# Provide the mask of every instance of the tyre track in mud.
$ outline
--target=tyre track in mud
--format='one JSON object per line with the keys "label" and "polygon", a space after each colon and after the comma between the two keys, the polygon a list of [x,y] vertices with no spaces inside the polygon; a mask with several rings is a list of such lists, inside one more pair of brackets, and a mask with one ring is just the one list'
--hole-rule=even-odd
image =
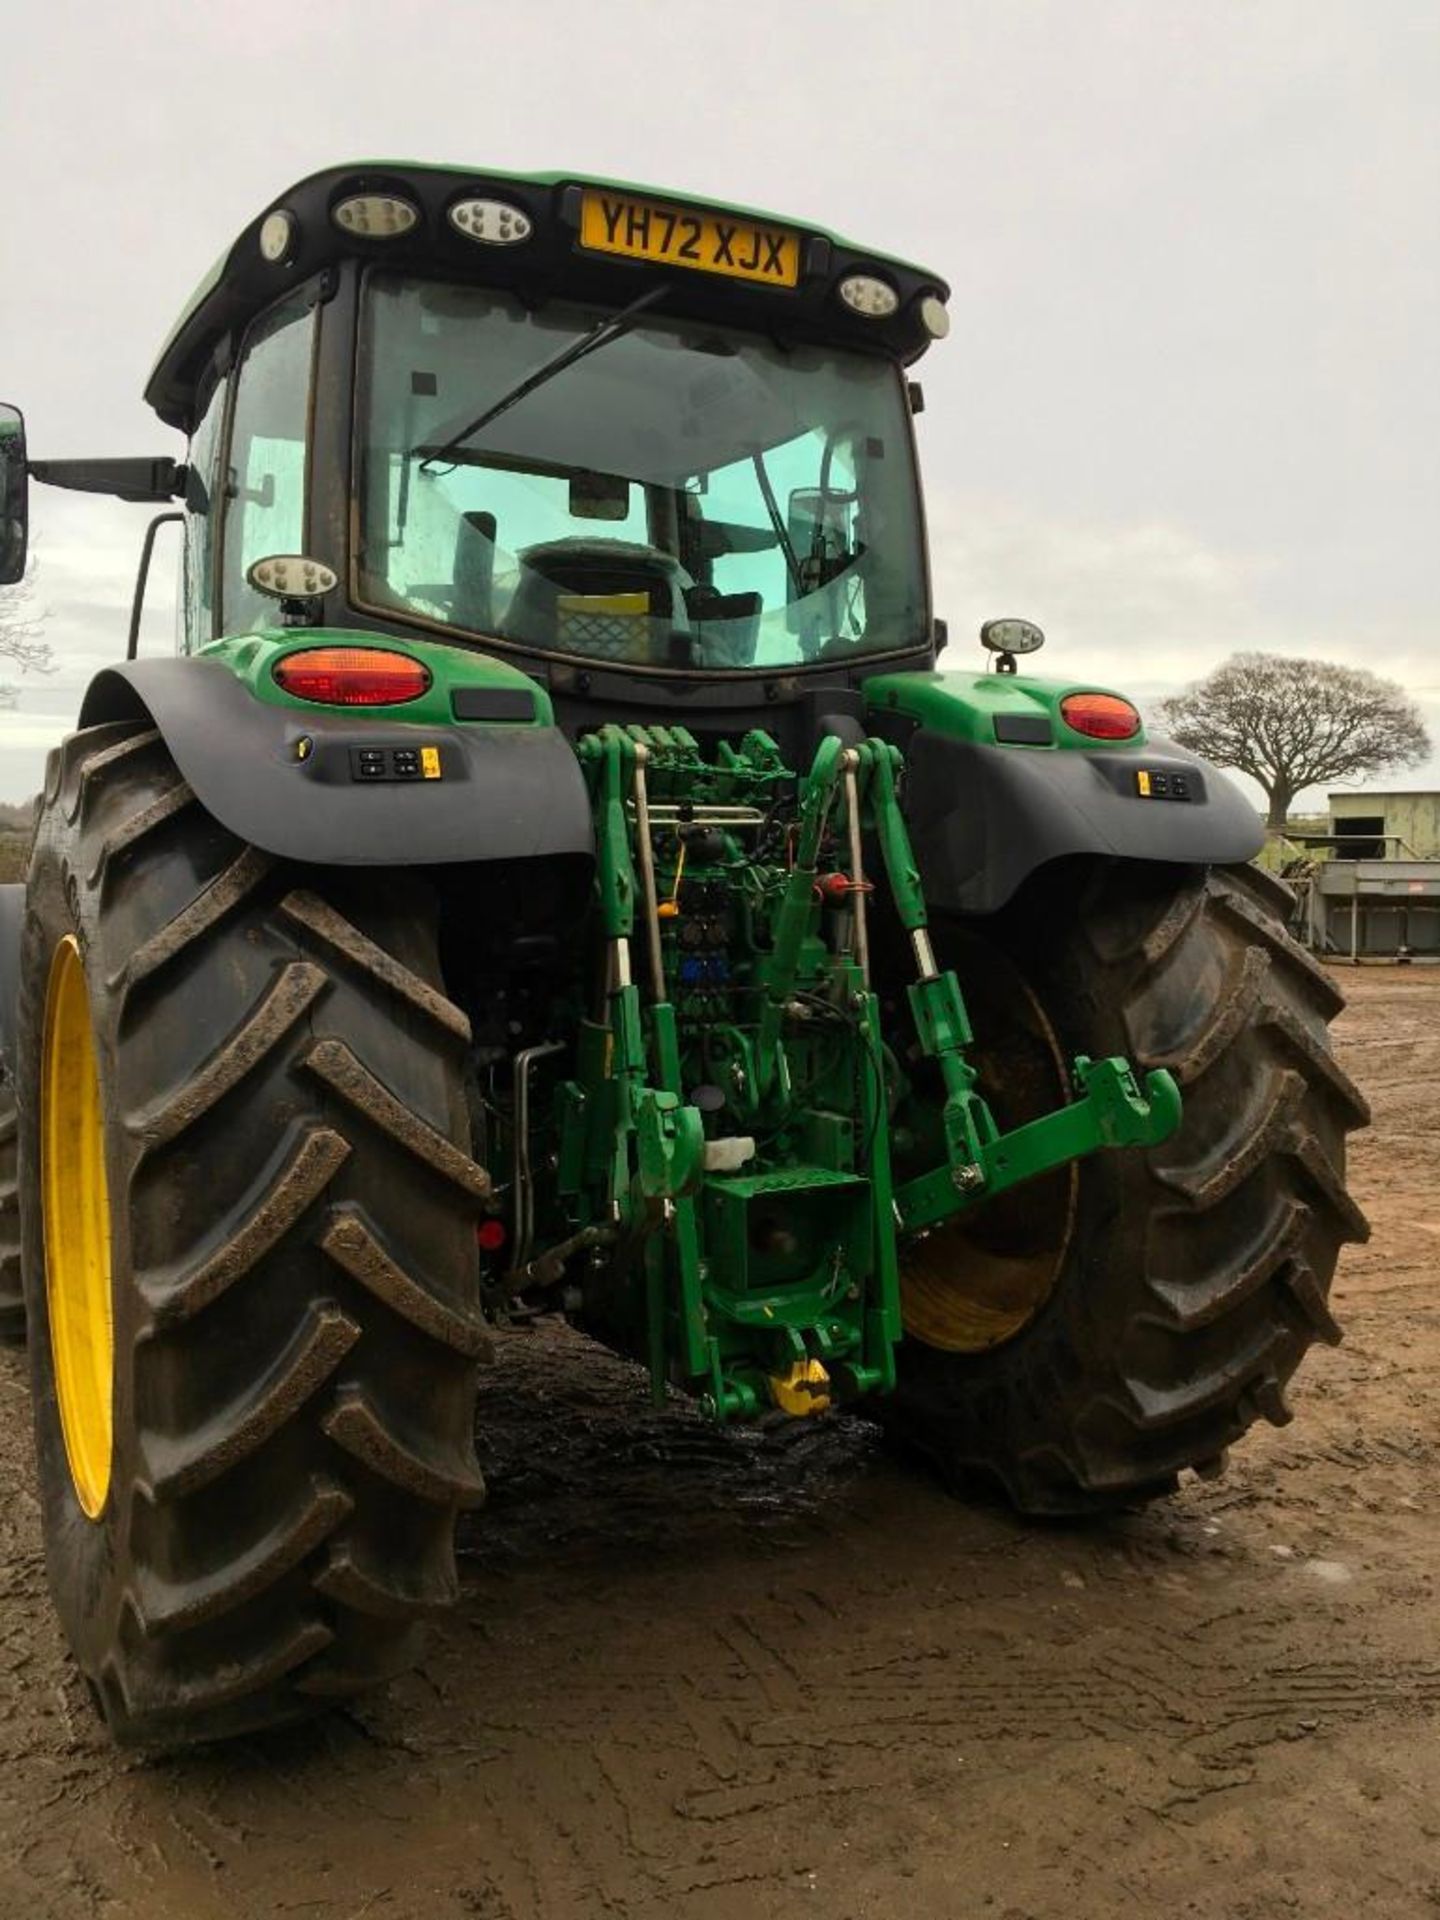
{"label": "tyre track in mud", "polygon": [[1299,1913],[1387,1919],[1440,1913],[1440,1479],[1440,976],[1362,972],[1338,1031],[1343,1060],[1375,1102],[1377,1126],[1355,1144],[1356,1187],[1377,1228],[1368,1247],[1348,1249],[1335,1296],[1347,1343],[1312,1355],[1294,1389],[1295,1425],[1253,1434],[1224,1479],[1096,1528],[1023,1526],[998,1507],[958,1504],[889,1455],[862,1421],[718,1435],[684,1406],[650,1409],[637,1372],[560,1331],[508,1337],[481,1401],[479,1441],[493,1500],[462,1526],[463,1603],[433,1630],[423,1666],[380,1699],[311,1728],[175,1761],[146,1762],[110,1750],[57,1643],[40,1565],[22,1361],[0,1358],[0,1915],[220,1919],[293,1913],[329,1920],[733,1919],[823,1910],[829,1920],[905,1915],[1084,1920],[1126,1910],[1244,1920]]}

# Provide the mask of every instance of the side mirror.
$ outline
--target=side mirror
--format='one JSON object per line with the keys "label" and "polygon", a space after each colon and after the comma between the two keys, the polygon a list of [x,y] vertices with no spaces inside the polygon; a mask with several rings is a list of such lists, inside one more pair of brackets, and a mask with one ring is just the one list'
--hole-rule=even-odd
{"label": "side mirror", "polygon": [[790,492],[787,505],[787,534],[799,561],[804,591],[811,592],[824,584],[855,557],[850,553],[851,521],[857,494],[834,489],[802,488]]}
{"label": "side mirror", "polygon": [[851,547],[856,494],[835,489],[803,488],[791,491],[787,502],[786,531],[795,562],[795,575],[788,584],[787,630],[800,636],[805,650],[820,643],[834,610],[817,596],[857,558]]}
{"label": "side mirror", "polygon": [[12,406],[0,402],[0,586],[17,584],[24,578],[28,544],[28,472],[23,414]]}

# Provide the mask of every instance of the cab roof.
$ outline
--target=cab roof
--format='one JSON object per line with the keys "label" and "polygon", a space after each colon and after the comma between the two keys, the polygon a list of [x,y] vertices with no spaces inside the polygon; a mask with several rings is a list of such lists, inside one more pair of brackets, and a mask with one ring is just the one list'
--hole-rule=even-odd
{"label": "cab roof", "polygon": [[[935,303],[948,299],[947,283],[931,271],[849,242],[810,223],[648,186],[566,173],[523,174],[394,161],[361,161],[333,167],[307,177],[270,201],[204,278],[165,343],[145,389],[145,399],[168,425],[190,431],[213,371],[226,369],[249,322],[286,292],[357,258],[424,275],[525,290],[528,296],[569,298],[616,306],[627,304],[651,284],[666,284],[653,310],[696,316],[791,337],[883,351],[908,364],[935,338]],[[786,258],[794,264],[794,285],[775,285],[677,261],[622,257],[581,240],[587,193],[682,219],[693,212],[713,232],[711,215],[786,241]],[[361,196],[381,196],[405,203],[416,215],[408,230],[369,238],[338,226],[333,215],[342,202]],[[463,201],[495,201],[522,214],[529,228],[519,243],[486,244],[461,229],[449,215]],[[877,316],[854,311],[838,294],[839,283],[858,274],[883,282],[896,296],[894,312]],[[289,236],[276,255],[276,234]]]}

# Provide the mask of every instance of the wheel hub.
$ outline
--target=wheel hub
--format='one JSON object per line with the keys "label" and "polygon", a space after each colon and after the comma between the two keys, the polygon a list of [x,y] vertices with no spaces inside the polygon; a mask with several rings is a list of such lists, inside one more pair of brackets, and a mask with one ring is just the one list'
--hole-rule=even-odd
{"label": "wheel hub", "polygon": [[[1051,1295],[1063,1269],[1071,1241],[1078,1182],[1074,1165],[1061,1168],[930,1233],[903,1250],[900,1269],[902,1314],[906,1332],[926,1345],[950,1352],[983,1353],[1010,1340],[1029,1326]],[[1033,989],[1001,948],[970,933],[952,940],[948,958],[959,967],[982,1040],[973,1051],[982,1089],[1005,1126],[1017,1126],[1066,1101],[1068,1089],[1064,1052]],[[913,1106],[900,1115],[907,1124],[920,1118]]]}

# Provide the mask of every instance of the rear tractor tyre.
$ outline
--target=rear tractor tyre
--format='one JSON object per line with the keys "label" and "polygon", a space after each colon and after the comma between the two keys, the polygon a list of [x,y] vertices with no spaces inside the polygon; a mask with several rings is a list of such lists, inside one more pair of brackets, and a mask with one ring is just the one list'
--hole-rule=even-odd
{"label": "rear tractor tyre", "polygon": [[14,1090],[7,1077],[0,1081],[0,1344],[22,1344],[25,1338],[26,1320],[21,1273],[18,1164],[18,1120]]}
{"label": "rear tractor tyre", "polygon": [[[1367,1236],[1365,1219],[1344,1188],[1345,1134],[1369,1119],[1364,1101],[1331,1054],[1326,1027],[1344,1002],[1332,979],[1285,931],[1289,891],[1255,868],[1203,870],[1118,863],[1072,880],[1068,907],[1059,882],[1042,880],[996,921],[950,928],[950,957],[965,984],[1009,979],[1028,1011],[1011,1056],[1017,1071],[990,1066],[1001,1123],[1011,1126],[1063,1098],[1064,1065],[1074,1055],[1126,1054],[1139,1070],[1166,1066],[1181,1084],[1185,1108],[1179,1132],[1156,1149],[1105,1152],[997,1201],[988,1233],[985,1208],[915,1249],[901,1271],[905,1328],[889,1425],[954,1480],[997,1480],[1019,1510],[1047,1516],[1097,1512],[1171,1492],[1182,1469],[1218,1472],[1226,1450],[1259,1418],[1286,1423],[1284,1388],[1311,1343],[1341,1338],[1326,1301],[1341,1244]],[[1049,1090],[1036,1058],[1049,1050]]]}
{"label": "rear tractor tyre", "polygon": [[441,990],[432,891],[405,874],[296,871],[235,840],[196,803],[155,732],[113,725],[75,734],[51,757],[31,872],[21,971],[19,1074],[21,1205],[43,1526],[51,1588],[70,1646],[117,1738],[169,1747],[281,1723],[369,1687],[410,1662],[413,1622],[456,1594],[453,1536],[456,1510],[482,1497],[472,1431],[476,1362],[483,1349],[474,1228],[489,1182],[471,1159],[463,1077],[468,1023]]}

